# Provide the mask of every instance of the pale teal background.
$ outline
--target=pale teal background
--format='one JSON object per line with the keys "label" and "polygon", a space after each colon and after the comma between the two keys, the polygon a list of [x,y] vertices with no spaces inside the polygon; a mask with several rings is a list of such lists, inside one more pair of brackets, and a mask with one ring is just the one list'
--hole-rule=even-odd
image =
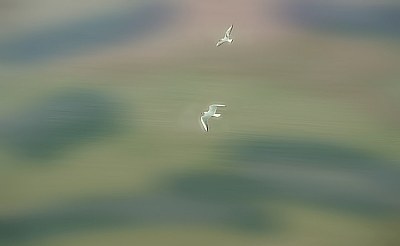
{"label": "pale teal background", "polygon": [[[176,0],[162,1],[92,0],[88,1],[42,0],[0,0],[0,245],[297,245],[349,245],[353,246],[400,245],[400,80],[400,4],[396,1],[251,0],[241,1],[190,1]],[[210,121],[210,133],[203,132],[199,122],[200,113],[211,103],[225,103],[221,118]],[[235,26],[232,34],[235,41],[217,48],[215,44],[231,23]]]}

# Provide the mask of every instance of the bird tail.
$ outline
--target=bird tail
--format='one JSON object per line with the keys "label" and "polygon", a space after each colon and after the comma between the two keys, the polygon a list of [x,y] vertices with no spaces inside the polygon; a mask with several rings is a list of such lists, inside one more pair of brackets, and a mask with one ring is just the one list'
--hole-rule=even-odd
{"label": "bird tail", "polygon": [[220,117],[222,115],[220,114],[215,113],[215,114],[211,116],[216,117]]}

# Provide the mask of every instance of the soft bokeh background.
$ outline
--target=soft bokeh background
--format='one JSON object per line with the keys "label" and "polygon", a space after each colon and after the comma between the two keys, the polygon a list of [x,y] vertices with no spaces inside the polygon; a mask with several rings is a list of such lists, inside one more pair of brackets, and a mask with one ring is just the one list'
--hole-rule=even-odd
{"label": "soft bokeh background", "polygon": [[[96,0],[76,1],[54,0],[0,0],[0,245],[306,245],[400,245],[400,3],[394,0],[248,0],[244,1],[184,0]],[[228,107],[221,109],[222,119],[212,119],[210,133],[203,133],[199,123],[199,115],[211,103],[225,103]],[[215,44],[230,24],[236,25],[233,32],[234,43],[216,48]]]}

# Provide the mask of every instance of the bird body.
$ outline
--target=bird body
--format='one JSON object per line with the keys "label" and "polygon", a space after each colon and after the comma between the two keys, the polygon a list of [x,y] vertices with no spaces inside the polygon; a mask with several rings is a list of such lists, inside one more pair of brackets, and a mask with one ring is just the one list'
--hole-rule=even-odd
{"label": "bird body", "polygon": [[213,104],[209,106],[209,110],[208,111],[203,113],[200,119],[203,127],[206,132],[208,132],[209,128],[208,121],[211,117],[217,117],[217,118],[221,116],[221,114],[216,113],[218,107],[224,107],[227,105],[217,104]]}
{"label": "bird body", "polygon": [[233,39],[229,36],[231,36],[232,28],[233,30],[233,25],[231,25],[226,32],[224,37],[218,41],[216,45],[217,47],[227,42],[232,43],[233,41]]}

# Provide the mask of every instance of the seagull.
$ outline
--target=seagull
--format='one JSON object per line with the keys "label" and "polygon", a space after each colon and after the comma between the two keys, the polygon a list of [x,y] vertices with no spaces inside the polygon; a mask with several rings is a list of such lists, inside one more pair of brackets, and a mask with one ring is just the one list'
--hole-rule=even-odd
{"label": "seagull", "polygon": [[216,45],[217,47],[221,45],[226,42],[232,43],[233,41],[234,40],[230,38],[231,33],[233,28],[233,25],[231,25],[226,32],[224,38],[223,38],[218,41]]}
{"label": "seagull", "polygon": [[206,112],[202,113],[202,115],[200,119],[203,127],[206,132],[208,132],[209,129],[208,124],[208,120],[212,117],[219,117],[222,115],[216,113],[217,107],[224,107],[227,105],[217,104],[213,104],[209,106],[209,110]]}

